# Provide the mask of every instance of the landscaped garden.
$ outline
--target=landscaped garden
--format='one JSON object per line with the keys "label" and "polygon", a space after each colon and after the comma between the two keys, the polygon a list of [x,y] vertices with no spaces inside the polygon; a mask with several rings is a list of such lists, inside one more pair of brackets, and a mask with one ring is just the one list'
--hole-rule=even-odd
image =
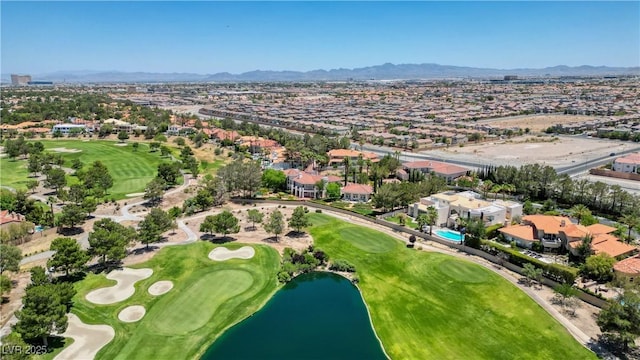
{"label": "landscaped garden", "polygon": [[[224,261],[214,261],[206,256],[216,245],[206,242],[199,242],[194,244],[165,248],[147,262],[131,267],[139,269],[149,268],[153,270],[152,276],[136,283],[134,296],[111,305],[96,305],[84,297],[93,290],[114,285],[115,281],[107,279],[104,275],[89,274],[86,278],[76,284],[77,294],[74,298],[73,312],[86,324],[107,324],[115,329],[115,338],[97,353],[96,359],[190,359],[199,357],[225,329],[257,311],[272,295],[277,288],[276,273],[279,267],[279,257],[276,251],[268,246],[254,245],[255,255],[252,259],[236,259]],[[118,320],[119,312],[131,305],[142,305],[147,313],[137,322],[126,323]],[[151,296],[148,290],[155,282],[168,280],[174,284],[174,288],[161,296]],[[235,244],[224,245],[231,249],[241,248]]]}
{"label": "landscaped garden", "polygon": [[[134,148],[131,143],[124,144],[108,141],[92,140],[88,141],[74,140],[52,140],[50,141],[42,141],[46,151],[58,154],[64,158],[66,167],[71,167],[72,161],[78,159],[86,166],[98,160],[104,164],[113,178],[113,187],[108,190],[109,198],[121,199],[132,193],[143,192],[147,183],[156,176],[158,164],[169,159],[161,157],[159,151],[151,152],[147,143],[139,143],[138,148]],[[24,190],[28,179],[27,162],[23,160],[11,160],[7,158],[1,158],[0,163],[2,170],[0,174],[0,181],[2,185]],[[73,177],[68,175],[68,183],[72,184],[78,181]]]}
{"label": "landscaped garden", "polygon": [[595,355],[575,341],[567,330],[524,293],[498,275],[478,265],[443,254],[408,249],[400,241],[374,230],[344,222],[323,214],[312,214],[311,219],[314,225],[310,230],[317,248],[326,252],[331,259],[344,259],[355,265],[359,280],[359,286],[370,311],[375,329],[390,357],[396,359],[550,359],[596,359]]}

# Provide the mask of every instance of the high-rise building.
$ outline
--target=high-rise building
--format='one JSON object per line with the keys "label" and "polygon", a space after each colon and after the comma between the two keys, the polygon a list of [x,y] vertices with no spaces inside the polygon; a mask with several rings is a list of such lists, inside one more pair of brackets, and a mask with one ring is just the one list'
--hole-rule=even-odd
{"label": "high-rise building", "polygon": [[23,75],[11,74],[11,79],[12,85],[16,85],[20,86],[27,85],[30,81],[31,83],[32,79],[30,75]]}

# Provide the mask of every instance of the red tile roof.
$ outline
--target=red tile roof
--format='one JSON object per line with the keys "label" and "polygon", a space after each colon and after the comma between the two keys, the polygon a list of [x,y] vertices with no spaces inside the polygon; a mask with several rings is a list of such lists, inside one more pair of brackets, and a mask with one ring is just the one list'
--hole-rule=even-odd
{"label": "red tile roof", "polygon": [[632,276],[640,275],[640,255],[631,257],[618,262],[613,267],[615,271],[623,273],[629,275],[634,275]]}
{"label": "red tile roof", "polygon": [[365,194],[369,195],[373,193],[373,189],[370,185],[360,184],[349,183],[344,187],[343,187],[341,192],[344,194],[346,193],[349,194],[361,194],[359,195]]}

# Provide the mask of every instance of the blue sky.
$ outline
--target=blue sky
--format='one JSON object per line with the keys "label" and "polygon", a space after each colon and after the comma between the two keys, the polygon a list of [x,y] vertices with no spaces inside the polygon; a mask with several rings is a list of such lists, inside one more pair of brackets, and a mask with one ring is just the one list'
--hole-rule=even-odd
{"label": "blue sky", "polygon": [[363,67],[385,63],[434,63],[450,65],[501,68],[540,67],[562,65],[640,66],[640,2],[304,2],[21,2],[1,1],[1,72],[41,74],[54,71],[81,70],[215,73],[224,71],[236,73],[254,70],[302,70]]}

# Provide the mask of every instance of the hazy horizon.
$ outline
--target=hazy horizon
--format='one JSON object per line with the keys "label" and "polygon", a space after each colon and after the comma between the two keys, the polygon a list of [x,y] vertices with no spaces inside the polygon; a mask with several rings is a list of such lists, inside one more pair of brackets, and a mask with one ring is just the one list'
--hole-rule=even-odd
{"label": "hazy horizon", "polygon": [[640,67],[640,2],[236,2],[21,2],[3,1],[1,17],[2,73],[38,74],[85,71],[98,72],[136,72],[214,74],[224,72],[235,74],[258,70],[283,71],[302,71],[358,68],[385,64],[434,64],[493,69],[536,69],[561,65],[576,66]]}

